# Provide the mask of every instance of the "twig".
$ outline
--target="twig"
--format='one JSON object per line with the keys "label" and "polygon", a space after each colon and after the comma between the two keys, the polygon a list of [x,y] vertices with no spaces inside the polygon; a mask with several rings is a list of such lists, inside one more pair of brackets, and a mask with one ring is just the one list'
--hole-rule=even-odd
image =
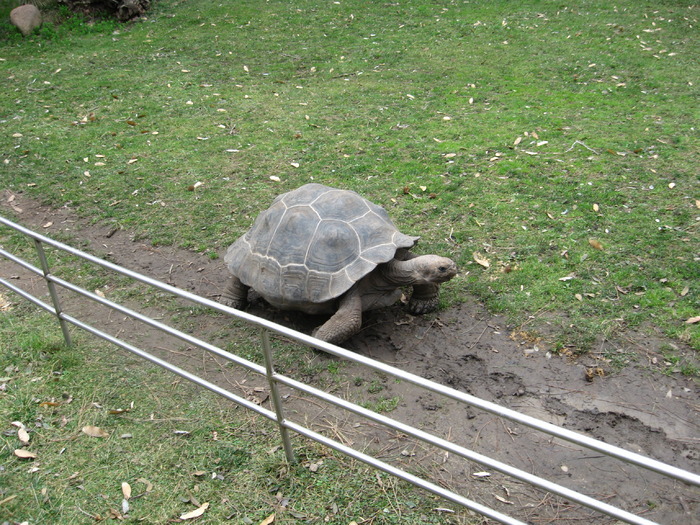
{"label": "twig", "polygon": [[593,149],[589,147],[584,143],[582,141],[576,140],[569,149],[568,149],[564,152],[568,152],[572,151],[577,144],[582,146],[589,150],[597,155],[599,154],[598,152]]}

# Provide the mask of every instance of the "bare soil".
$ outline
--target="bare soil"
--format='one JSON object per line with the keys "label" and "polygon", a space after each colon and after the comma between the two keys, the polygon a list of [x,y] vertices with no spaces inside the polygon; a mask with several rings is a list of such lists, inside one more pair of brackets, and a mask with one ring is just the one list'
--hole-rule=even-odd
{"label": "bare soil", "polygon": [[[693,472],[700,472],[700,407],[697,381],[679,374],[664,375],[661,371],[663,345],[683,346],[656,333],[628,334],[626,341],[601,341],[598,350],[577,358],[550,354],[544,342],[527,339],[500,317],[490,314],[474,300],[429,316],[411,317],[399,305],[368,314],[361,332],[345,344],[348,349],[478,397]],[[324,364],[302,374],[305,382],[332,387],[336,395],[376,405],[393,399],[398,404],[388,415],[506,463],[660,523],[684,525],[700,523],[700,493],[698,489],[549,436],[475,408],[467,407],[350,363],[344,364],[335,375],[327,371],[336,359],[308,349],[307,363]],[[288,395],[290,418],[360,449],[369,450],[382,459],[425,474],[438,484],[455,489],[469,498],[530,523],[615,523],[611,519],[478,465],[470,463],[315,402]],[[115,227],[80,218],[70,208],[50,209],[24,196],[6,191],[0,194],[0,213],[29,228],[49,236],[73,239],[68,243],[130,269],[216,301],[227,277],[222,257],[217,260],[173,247],[154,247]],[[129,335],[146,349],[206,375],[240,395],[266,403],[266,381],[221,365],[220,361],[152,333],[151,329],[107,310],[103,311],[74,296],[65,303],[67,312],[115,335]],[[236,331],[224,316],[193,314],[188,331],[216,344]],[[46,295],[42,280],[5,259],[0,260],[0,275],[39,295]],[[308,333],[318,320],[276,311],[257,301],[249,311]],[[621,369],[613,367],[609,357],[617,354],[632,359]],[[159,310],[156,303],[140,309],[168,320],[168,310]],[[474,476],[487,471],[490,476]]]}

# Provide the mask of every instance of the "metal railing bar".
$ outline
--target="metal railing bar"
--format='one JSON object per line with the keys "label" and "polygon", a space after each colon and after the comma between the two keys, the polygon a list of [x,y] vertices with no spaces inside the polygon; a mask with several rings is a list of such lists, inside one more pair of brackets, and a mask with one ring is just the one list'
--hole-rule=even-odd
{"label": "metal railing bar", "polygon": [[274,380],[274,373],[272,349],[270,343],[269,332],[261,328],[261,341],[265,359],[266,375],[275,412],[286,456],[289,463],[296,463],[296,459],[291,444],[285,421],[281,396],[279,395],[278,382]]}
{"label": "metal railing bar", "polygon": [[[628,523],[649,525],[653,522],[538,477],[356,405],[310,386],[274,372],[268,330],[308,346],[392,376],[441,395],[606,455],[691,484],[700,485],[700,476],[585,436],[453,389],[327,343],[277,324],[231,308],[132,271],[26,229],[0,216],[0,222],[33,239],[43,270],[0,248],[0,254],[45,279],[54,303],[53,307],[4,279],[0,279],[1,284],[58,318],[67,341],[67,322],[107,341],[275,422],[279,425],[289,461],[291,448],[286,428],[456,503],[502,523],[522,523],[370,456],[364,454],[284,418],[280,399],[274,403],[275,411],[268,410],[132,345],[62,312],[54,284],[60,285],[89,299],[121,312],[160,330],[267,377],[274,392],[278,383],[312,395],[329,403],[480,464],[485,465],[514,478]],[[266,369],[260,366],[81,288],[50,273],[42,243],[46,244],[152,287],[261,327],[263,348],[266,356]]]}
{"label": "metal railing bar", "polygon": [[48,304],[34,296],[20,287],[15,286],[8,281],[0,277],[0,284],[11,290],[25,299],[49,313],[50,313],[56,317],[57,313],[53,306]]}
{"label": "metal railing bar", "polygon": [[196,303],[241,319],[307,345],[409,382],[418,386],[529,427],[621,460],[694,485],[700,485],[700,476],[684,470],[594,439],[540,420],[439,384],[413,374],[346,350],[277,324],[174,287],[137,273],[48,238],[16,224],[0,216],[0,222],[33,238],[126,276]]}
{"label": "metal railing bar", "polygon": [[525,525],[525,523],[480,504],[418,477],[340,443],[332,439],[292,422],[286,422],[286,426],[297,433],[380,470],[394,476],[441,497],[504,524],[513,525]]}
{"label": "metal railing bar", "polygon": [[151,327],[168,334],[180,340],[198,347],[261,375],[265,375],[266,371],[264,367],[246,359],[221,349],[213,345],[140,313],[120,304],[100,296],[74,284],[52,275],[48,278],[59,285],[82,296],[135,319]]}
{"label": "metal railing bar", "polygon": [[61,315],[68,322],[98,337],[151,362],[179,376],[227,399],[237,404],[255,412],[273,421],[278,421],[274,412],[230,392],[223,388],[157,357],[135,346],[125,342],[66,314]]}
{"label": "metal railing bar", "polygon": [[305,344],[373,369],[474,407],[564,440],[638,466],[690,484],[700,486],[700,476],[682,469],[592,438],[521,413],[516,411],[434,382],[416,375],[335,346],[327,344],[304,334],[291,335],[283,334]]}
{"label": "metal railing bar", "polygon": [[323,391],[279,374],[274,374],[274,380],[296,390],[302,391],[331,404],[337,406],[382,425],[393,429],[432,445],[455,454],[463,458],[480,464],[539,488],[603,513],[628,523],[644,525],[649,525],[653,522],[565,487],[557,484],[473,451],[378,413],[372,411]]}
{"label": "metal railing bar", "polygon": [[[443,449],[464,458],[489,467],[497,471],[575,502],[617,518],[628,523],[648,524],[653,523],[572,490],[470,450],[423,431],[354,404],[283,375],[275,373],[272,377],[275,381],[294,389],[311,395],[329,403]],[[68,288],[106,306],[116,306],[116,310],[129,315],[134,314],[141,315],[106,299],[52,276],[59,285],[69,284]],[[208,350],[211,345],[173,329],[181,335],[185,341],[195,344],[203,343],[202,348]],[[267,372],[264,368],[249,362],[252,370],[263,375]],[[166,326],[151,319],[150,325],[156,328]],[[51,307],[44,303],[43,308],[55,314]],[[226,355],[218,354],[227,358],[232,354]],[[3,279],[0,283],[8,285]],[[17,291],[15,287],[10,288]]]}
{"label": "metal railing bar", "polygon": [[[339,443],[288,420],[282,420],[279,424],[299,434],[397,477],[437,495],[502,523],[510,525],[525,525],[524,523],[465,498],[367,455]],[[245,399],[235,395],[220,387],[163,360],[145,351],[108,334],[67,314],[63,313],[62,318],[67,322],[97,337],[113,344],[153,363],[235,403],[251,410],[272,421],[278,422],[277,415],[273,412]],[[56,313],[52,307],[21,289],[10,284],[5,279],[0,279],[0,283],[49,312]]]}
{"label": "metal railing bar", "polygon": [[35,266],[21,258],[7,251],[0,247],[0,254],[9,260],[10,260],[41,277],[43,277],[43,273],[41,269]]}
{"label": "metal railing bar", "polygon": [[48,278],[51,272],[42,243],[38,240],[35,239],[34,242],[36,251],[40,260],[43,276],[49,291],[59,324],[66,344],[70,346],[71,344],[71,337],[66,323],[61,314],[62,310],[59,297],[54,283]]}

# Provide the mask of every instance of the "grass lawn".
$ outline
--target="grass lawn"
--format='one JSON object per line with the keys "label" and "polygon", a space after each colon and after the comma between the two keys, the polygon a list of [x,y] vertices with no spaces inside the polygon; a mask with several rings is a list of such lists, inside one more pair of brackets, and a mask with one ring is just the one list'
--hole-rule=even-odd
{"label": "grass lawn", "polygon": [[[311,181],[352,189],[385,207],[404,233],[422,235],[417,251],[451,256],[461,273],[443,288],[442,307],[475,300],[508,317],[515,331],[542,338],[550,349],[575,355],[590,351],[600,340],[622,340],[627,332],[660,332],[676,344],[700,350],[700,312],[700,196],[698,132],[698,6],[688,1],[552,2],[472,2],[251,1],[221,2],[161,0],[144,20],[124,25],[103,21],[91,23],[62,11],[50,14],[38,33],[23,39],[7,21],[8,6],[0,9],[0,190],[18,191],[57,207],[68,205],[82,215],[127,229],[154,244],[174,244],[218,258],[276,195]],[[75,494],[89,494],[91,478],[132,480],[134,490],[145,491],[134,479],[148,479],[169,498],[159,517],[176,517],[185,490],[214,490],[217,460],[249,472],[243,483],[264,485],[264,468],[279,469],[283,458],[264,454],[269,444],[258,434],[247,436],[260,459],[209,438],[234,416],[196,394],[183,404],[128,385],[151,380],[167,389],[169,378],[123,374],[131,362],[120,363],[107,390],[97,380],[106,363],[89,364],[89,386],[69,372],[94,361],[89,343],[75,357],[59,347],[42,317],[23,310],[1,321],[19,355],[11,354],[18,399],[3,404],[2,423],[45,417],[53,427],[36,429],[51,455],[65,449],[50,468],[62,473],[61,460],[82,473],[76,478],[45,476],[59,496],[42,493],[41,482],[14,502],[15,509],[37,504],[39,521],[64,518],[68,506],[75,524],[96,513],[103,517],[122,500],[116,485],[101,507],[85,508]],[[102,407],[127,407],[137,393],[142,412],[124,427],[129,434],[139,425],[147,437],[111,443],[82,437],[81,426],[115,418]],[[35,404],[82,388],[81,405],[60,428],[61,410]],[[181,418],[197,418],[204,409],[211,427],[193,433],[187,442],[171,435]],[[165,441],[163,486],[138,462]],[[263,520],[262,490],[256,500],[237,503],[249,519]],[[344,523],[388,504],[366,496],[365,506],[343,516]],[[13,458],[12,483],[23,483],[26,465]],[[160,403],[163,423],[148,423],[152,403]],[[15,437],[3,436],[2,457],[11,457]],[[320,498],[316,507],[298,511],[320,516],[329,500]],[[347,460],[331,457],[329,461],[341,479]],[[391,523],[397,513],[378,513],[375,523]],[[80,467],[88,456],[109,459],[90,466]],[[301,484],[319,481],[300,469]],[[235,425],[265,426],[247,417]],[[192,474],[206,470],[206,481]]]}

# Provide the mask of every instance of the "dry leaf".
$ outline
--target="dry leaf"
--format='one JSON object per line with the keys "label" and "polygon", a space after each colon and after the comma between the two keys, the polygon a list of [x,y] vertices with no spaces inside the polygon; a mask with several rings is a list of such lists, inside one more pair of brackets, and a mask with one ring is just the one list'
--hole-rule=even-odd
{"label": "dry leaf", "polygon": [[25,459],[33,459],[37,457],[37,454],[24,449],[16,449],[15,448],[14,453],[18,458]]}
{"label": "dry leaf", "polygon": [[131,486],[126,482],[122,482],[121,486],[123,495],[126,500],[130,499],[131,495]]}
{"label": "dry leaf", "polygon": [[589,243],[594,249],[603,251],[603,245],[598,240],[594,239],[589,239]]}
{"label": "dry leaf", "polygon": [[521,143],[522,139],[522,137],[520,136],[516,138],[513,144],[515,146],[519,145]]}
{"label": "dry leaf", "polygon": [[51,221],[48,222],[44,224],[43,223],[43,228],[50,228],[48,227],[52,226],[53,222],[49,222]]}
{"label": "dry leaf", "polygon": [[600,209],[598,204],[596,203],[594,203],[593,206],[593,210],[596,212],[600,211],[598,210]]}
{"label": "dry leaf", "polygon": [[686,324],[695,324],[700,322],[700,316],[696,316],[690,318],[685,321]]}
{"label": "dry leaf", "polygon": [[269,525],[274,522],[275,518],[275,513],[273,513],[262,521],[261,521],[259,525]]}
{"label": "dry leaf", "polygon": [[109,434],[104,430],[100,428],[95,426],[87,425],[82,428],[82,432],[86,434],[91,437],[103,438],[108,437]]}
{"label": "dry leaf", "polygon": [[184,514],[180,516],[180,520],[186,520],[196,518],[202,515],[207,509],[209,507],[209,503],[205,503],[201,505],[201,506],[194,510]]}
{"label": "dry leaf", "polygon": [[30,437],[27,431],[23,428],[19,428],[17,432],[18,437],[22,445],[26,445],[30,442]]}
{"label": "dry leaf", "polygon": [[150,492],[153,490],[153,486],[151,482],[144,478],[139,478],[135,481],[142,483],[146,485],[146,492]]}
{"label": "dry leaf", "polygon": [[684,287],[680,294],[682,297],[686,296],[689,292],[690,290],[688,286]]}
{"label": "dry leaf", "polygon": [[489,260],[484,257],[478,252],[474,252],[473,257],[474,261],[480,265],[485,268],[489,268],[490,264]]}
{"label": "dry leaf", "polygon": [[494,495],[495,498],[499,501],[503,503],[512,505],[515,504],[511,501],[507,500],[504,498],[498,495]]}

